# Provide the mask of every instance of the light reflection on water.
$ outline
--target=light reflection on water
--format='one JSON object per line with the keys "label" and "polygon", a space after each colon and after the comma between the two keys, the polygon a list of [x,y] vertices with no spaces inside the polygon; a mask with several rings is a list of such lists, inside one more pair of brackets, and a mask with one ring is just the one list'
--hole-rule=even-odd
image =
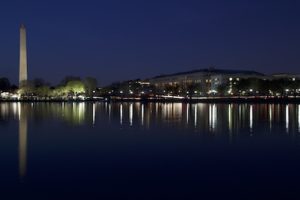
{"label": "light reflection on water", "polygon": [[120,125],[137,127],[144,126],[148,127],[156,123],[162,126],[176,126],[190,128],[193,126],[195,130],[210,132],[237,132],[241,129],[248,129],[250,132],[260,128],[271,131],[274,125],[282,124],[285,128],[287,132],[299,132],[300,126],[300,105],[296,104],[283,105],[277,104],[207,104],[202,103],[196,104],[166,103],[150,103],[146,104],[138,103],[82,103],[37,103],[33,104],[19,103],[4,103],[0,104],[0,116],[1,120],[21,119],[22,109],[28,110],[24,115],[28,118],[43,120],[49,120],[54,119],[66,122],[72,125],[96,125],[100,121],[106,121],[112,124],[118,120]]}
{"label": "light reflection on water", "polygon": [[289,105],[286,105],[285,108],[285,115],[286,129],[287,134],[289,131]]}
{"label": "light reflection on water", "polygon": [[249,115],[249,122],[250,130],[252,133],[253,127],[253,105],[250,105],[249,113],[250,117]]}
{"label": "light reflection on water", "polygon": [[27,163],[27,126],[27,117],[26,112],[28,112],[24,106],[25,105],[18,104],[19,108],[19,111],[18,109],[19,115],[19,173],[21,181],[23,181],[25,177],[26,173]]}
{"label": "light reflection on water", "polygon": [[133,105],[134,104],[130,103],[129,108],[129,123],[131,127],[133,124]]}
{"label": "light reflection on water", "polygon": [[298,130],[300,133],[300,105],[298,105]]}
{"label": "light reflection on water", "polygon": [[[230,141],[233,133],[239,133],[240,130],[248,129],[249,133],[259,130],[265,130],[265,132],[272,132],[274,126],[282,123],[287,133],[294,132],[300,132],[300,105],[292,104],[287,105],[273,104],[240,104],[205,104],[201,103],[197,104],[167,103],[151,103],[147,104],[137,103],[82,103],[37,103],[33,104],[21,103],[1,103],[0,108],[1,120],[18,119],[19,123],[19,171],[20,177],[24,177],[26,173],[27,147],[27,127],[28,119],[39,120],[58,120],[63,121],[71,125],[91,125],[103,124],[103,120],[113,126],[119,115],[119,126],[138,128],[143,127],[149,128],[155,123],[162,127],[180,127],[187,130],[193,130],[200,133],[210,132],[212,133],[217,132],[223,134],[228,134]],[[190,118],[194,119],[191,124]]]}
{"label": "light reflection on water", "polygon": [[[132,126],[136,128],[143,126],[148,127],[156,123],[162,126],[174,126],[183,127],[190,129],[193,127],[200,132],[237,132],[241,129],[247,129],[253,131],[263,128],[265,130],[271,131],[274,126],[280,124],[285,127],[287,132],[300,132],[300,105],[296,104],[290,104],[286,105],[274,104],[206,104],[202,103],[196,104],[166,103],[150,103],[146,104],[138,103],[82,103],[37,103],[33,104],[21,103],[0,103],[0,120],[7,121],[14,119],[20,119],[25,117],[44,121],[53,119],[62,121],[72,125],[96,125],[101,121],[107,121],[107,123],[114,124],[118,119],[120,126]],[[20,112],[25,109],[27,112]]]}
{"label": "light reflection on water", "polygon": [[180,128],[184,133],[192,129],[191,133],[216,133],[228,136],[228,140],[232,141],[233,133],[238,134],[243,130],[247,130],[249,134],[254,133],[265,134],[274,131],[275,134],[281,133],[281,127],[288,133],[300,133],[300,105],[294,104],[285,105],[281,104],[207,104],[200,103],[196,104],[168,103],[150,103],[146,104],[138,103],[82,103],[36,103],[32,104],[24,103],[0,103],[0,120],[5,121],[18,120],[19,124],[19,175],[22,181],[25,177],[27,169],[27,159],[28,121],[40,121],[57,120],[62,121],[73,126],[94,126],[100,128],[108,125],[139,129],[143,127],[149,129],[155,125],[162,128]]}

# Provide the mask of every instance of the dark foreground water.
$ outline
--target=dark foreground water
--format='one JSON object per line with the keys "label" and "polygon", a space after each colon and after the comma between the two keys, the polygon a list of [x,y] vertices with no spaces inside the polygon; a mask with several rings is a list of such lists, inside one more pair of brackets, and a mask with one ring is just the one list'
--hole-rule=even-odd
{"label": "dark foreground water", "polygon": [[275,197],[282,199],[300,199],[300,104],[210,104],[152,103],[148,104],[132,103],[0,103],[0,199],[230,199],[271,199]]}

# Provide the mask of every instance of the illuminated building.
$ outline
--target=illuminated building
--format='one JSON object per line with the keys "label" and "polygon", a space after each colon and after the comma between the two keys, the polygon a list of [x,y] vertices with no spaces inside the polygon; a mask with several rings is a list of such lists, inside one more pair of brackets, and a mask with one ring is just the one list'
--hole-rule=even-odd
{"label": "illuminated building", "polygon": [[264,74],[257,72],[253,71],[239,70],[225,70],[219,69],[209,68],[207,69],[203,69],[184,72],[177,73],[173,74],[157,76],[149,80],[149,82],[157,87],[163,87],[167,85],[179,85],[183,88],[187,88],[191,84],[197,84],[207,92],[213,91],[217,91],[218,86],[229,83],[230,85],[241,79],[252,78],[264,78],[262,79],[268,78]]}

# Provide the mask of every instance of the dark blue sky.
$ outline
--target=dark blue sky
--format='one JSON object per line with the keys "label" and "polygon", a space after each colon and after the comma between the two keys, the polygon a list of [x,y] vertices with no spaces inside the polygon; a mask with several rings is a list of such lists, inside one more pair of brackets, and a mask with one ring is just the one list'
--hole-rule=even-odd
{"label": "dark blue sky", "polygon": [[3,0],[0,4],[0,77],[5,76],[17,83],[18,73],[19,24],[23,22],[27,26],[29,78],[41,77],[55,84],[66,75],[83,76],[95,76],[102,85],[115,81],[138,78],[144,78],[161,74],[203,68],[213,65],[222,68],[256,70],[267,73],[286,71],[300,73],[300,2],[296,0],[199,0],[192,1],[186,0],[179,1],[175,0],[166,1],[144,0],[131,1],[103,0],[92,1],[88,0],[75,1],[51,0],[35,1],[31,0]]}

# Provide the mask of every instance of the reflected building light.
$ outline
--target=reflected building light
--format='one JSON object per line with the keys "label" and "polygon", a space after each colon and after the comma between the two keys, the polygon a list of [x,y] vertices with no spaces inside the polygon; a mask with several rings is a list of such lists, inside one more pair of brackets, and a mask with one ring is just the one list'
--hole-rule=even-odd
{"label": "reflected building light", "polygon": [[111,103],[109,103],[108,106],[108,111],[109,123],[111,119]]}
{"label": "reflected building light", "polygon": [[194,125],[196,128],[197,124],[197,104],[195,104],[194,111]]}
{"label": "reflected building light", "polygon": [[215,130],[216,126],[217,110],[216,106],[214,103],[213,105],[209,104],[209,128],[213,131]]}
{"label": "reflected building light", "polygon": [[285,111],[285,115],[286,121],[285,119],[286,123],[286,130],[288,134],[289,130],[289,105],[286,105]]}
{"label": "reflected building light", "polygon": [[238,120],[239,126],[240,124],[242,120],[241,121],[242,115],[242,109],[241,105],[238,105],[238,117],[239,115]]}
{"label": "reflected building light", "polygon": [[253,127],[253,105],[250,105],[249,116],[249,123],[250,131],[252,131]]}
{"label": "reflected building light", "polygon": [[174,116],[172,116],[174,120],[174,117],[179,120],[181,121],[182,117],[182,103],[175,103],[171,105],[173,106],[172,114]]}
{"label": "reflected building light", "polygon": [[80,102],[78,108],[79,114],[78,112],[79,116],[79,119],[80,121],[84,119],[85,109],[85,103],[81,102],[81,104]]}
{"label": "reflected building light", "polygon": [[164,120],[168,119],[167,118],[167,105],[166,104],[162,104],[163,108],[162,111],[163,109],[163,114],[162,115]]}
{"label": "reflected building light", "polygon": [[228,106],[228,127],[230,132],[232,132],[232,106],[230,103]]}
{"label": "reflected building light", "polygon": [[21,117],[21,104],[22,103],[18,102],[18,118],[20,121]]}
{"label": "reflected building light", "polygon": [[124,105],[120,104],[120,125],[124,124],[123,123],[123,106]]}
{"label": "reflected building light", "polygon": [[298,130],[300,133],[300,105],[298,105]]}
{"label": "reflected building light", "polygon": [[129,123],[131,127],[133,124],[133,104],[131,103],[129,107]]}
{"label": "reflected building light", "polygon": [[18,103],[14,102],[15,103],[12,103],[13,114],[15,119],[17,118],[18,114]]}
{"label": "reflected building light", "polygon": [[7,103],[2,103],[4,104],[0,104],[1,108],[0,106],[1,114],[3,116],[5,116],[9,114],[9,108]]}
{"label": "reflected building light", "polygon": [[186,111],[186,124],[190,123],[189,122],[189,104],[187,104]]}
{"label": "reflected building light", "polygon": [[144,123],[144,104],[141,104],[141,124],[143,127]]}
{"label": "reflected building light", "polygon": [[215,104],[213,104],[212,109],[212,122],[211,126],[213,131],[215,130],[217,119],[217,108]]}
{"label": "reflected building light", "polygon": [[95,121],[96,109],[96,105],[97,104],[93,103],[93,125],[95,125]]}
{"label": "reflected building light", "polygon": [[173,103],[168,103],[167,106],[167,118],[168,120],[173,117]]}

